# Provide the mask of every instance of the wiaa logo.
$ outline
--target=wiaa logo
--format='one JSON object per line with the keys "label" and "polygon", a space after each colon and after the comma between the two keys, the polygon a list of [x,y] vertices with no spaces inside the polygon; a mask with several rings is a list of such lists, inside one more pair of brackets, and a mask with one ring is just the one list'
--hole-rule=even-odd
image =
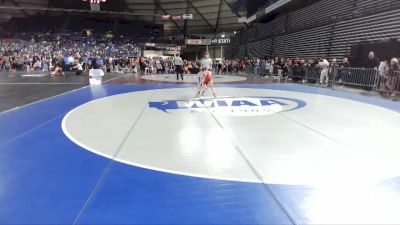
{"label": "wiaa logo", "polygon": [[222,115],[239,116],[256,116],[267,115],[280,112],[285,112],[299,109],[304,107],[307,104],[301,100],[292,98],[276,97],[221,97],[217,98],[199,98],[191,100],[167,100],[159,102],[149,102],[149,107],[157,109],[170,114],[174,110],[182,110],[186,109],[192,112],[209,112]]}

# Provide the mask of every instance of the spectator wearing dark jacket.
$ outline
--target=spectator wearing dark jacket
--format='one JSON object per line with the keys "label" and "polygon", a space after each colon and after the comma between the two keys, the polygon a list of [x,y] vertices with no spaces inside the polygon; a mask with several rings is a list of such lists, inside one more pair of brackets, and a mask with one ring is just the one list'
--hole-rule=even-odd
{"label": "spectator wearing dark jacket", "polygon": [[371,51],[369,54],[368,58],[365,63],[365,68],[368,68],[377,70],[379,65],[379,59],[376,57],[375,56],[374,52]]}
{"label": "spectator wearing dark jacket", "polygon": [[343,80],[343,79],[346,80],[346,79],[349,75],[349,69],[347,68],[350,68],[350,63],[347,57],[344,57],[340,66],[341,69],[338,72],[337,77],[338,78],[334,79],[340,82],[344,81]]}
{"label": "spectator wearing dark jacket", "polygon": [[94,57],[91,62],[91,68],[94,69],[100,69],[100,68],[99,64],[98,64],[96,59]]}
{"label": "spectator wearing dark jacket", "polygon": [[350,67],[350,63],[347,57],[344,57],[341,65],[341,68],[349,68]]}

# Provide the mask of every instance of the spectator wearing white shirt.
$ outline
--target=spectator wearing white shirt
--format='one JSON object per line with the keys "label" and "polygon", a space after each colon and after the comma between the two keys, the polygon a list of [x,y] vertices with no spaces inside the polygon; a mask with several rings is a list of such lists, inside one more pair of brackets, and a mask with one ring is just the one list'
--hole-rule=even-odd
{"label": "spectator wearing white shirt", "polygon": [[82,74],[83,70],[83,67],[81,63],[77,60],[75,62],[75,66],[72,68],[76,70],[76,75],[78,75]]}
{"label": "spectator wearing white shirt", "polygon": [[268,78],[270,76],[271,66],[271,64],[269,60],[265,60],[265,68],[266,72],[265,70],[265,74]]}
{"label": "spectator wearing white shirt", "polygon": [[201,61],[201,69],[205,69],[212,70],[213,63],[208,52],[206,52],[205,56]]}
{"label": "spectator wearing white shirt", "polygon": [[[211,71],[212,69],[212,65],[213,63],[208,52],[206,52],[203,59],[201,60],[200,65],[200,71],[202,71],[206,70],[206,69]],[[203,79],[203,74],[204,73],[200,72],[198,74],[198,83],[200,86]],[[226,63],[225,66],[227,66]]]}
{"label": "spectator wearing white shirt", "polygon": [[327,85],[329,80],[329,62],[325,59],[323,59],[320,63],[319,61],[318,67],[322,68],[321,69],[320,80],[320,84],[322,84],[323,86],[323,84]]}

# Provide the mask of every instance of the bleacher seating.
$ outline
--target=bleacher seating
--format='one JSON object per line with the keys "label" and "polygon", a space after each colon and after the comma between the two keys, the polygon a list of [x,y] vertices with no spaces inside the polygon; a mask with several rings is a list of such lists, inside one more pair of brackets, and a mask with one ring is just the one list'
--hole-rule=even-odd
{"label": "bleacher seating", "polygon": [[336,24],[333,38],[332,42],[331,57],[341,58],[350,47],[352,45],[358,43],[362,41],[371,41],[386,40],[391,38],[398,39],[400,38],[400,25],[399,21],[400,15],[400,9],[395,10],[359,18],[353,19],[354,20],[343,21]]}
{"label": "bleacher seating", "polygon": [[272,39],[265,39],[267,40],[257,41],[259,42],[254,42],[248,45],[248,55],[251,57],[260,57],[269,56],[272,48]]}
{"label": "bleacher seating", "polygon": [[274,50],[273,55],[277,56],[293,58],[297,56],[307,59],[308,58],[319,57],[327,55],[328,44],[329,40],[329,35],[331,30],[331,26],[325,26],[323,27],[315,28],[298,32],[276,37],[274,40]]}
{"label": "bleacher seating", "polygon": [[367,14],[383,12],[400,7],[400,1],[398,0],[356,0],[355,4],[354,15],[356,17],[361,16]]}
{"label": "bleacher seating", "polygon": [[331,23],[337,20],[345,18],[350,18],[352,15],[352,8],[353,4],[351,0],[323,0],[304,8],[289,14],[288,23],[288,31],[296,31],[314,27]]}
{"label": "bleacher seating", "polygon": [[[399,22],[400,14],[400,0],[323,0],[296,11],[282,16],[268,23],[256,26],[241,34],[237,42],[233,42],[230,52],[233,55],[241,55],[244,53],[252,57],[256,56],[260,57],[267,56],[272,52],[272,56],[296,57],[297,56],[304,58],[327,56],[330,58],[336,58],[340,59],[349,51],[351,46],[362,41],[369,41],[393,39],[400,39],[400,26]],[[239,52],[240,47],[240,54],[234,54]]]}
{"label": "bleacher seating", "polygon": [[285,29],[285,24],[286,18],[284,17],[280,17],[276,19],[269,23],[260,25],[257,27],[258,31],[258,38],[272,37],[275,36],[283,34],[286,32]]}

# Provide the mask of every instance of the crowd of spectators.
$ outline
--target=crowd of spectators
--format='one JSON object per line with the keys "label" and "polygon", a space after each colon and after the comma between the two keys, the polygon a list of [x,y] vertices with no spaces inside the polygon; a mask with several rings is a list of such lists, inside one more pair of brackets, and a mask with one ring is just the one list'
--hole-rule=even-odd
{"label": "crowd of spectators", "polygon": [[[154,73],[157,74],[171,73],[175,73],[175,70],[174,57],[144,57],[143,59],[144,63],[141,68],[145,73],[150,74]],[[183,62],[184,72],[188,74],[194,73],[198,73],[200,66],[200,61],[192,60],[183,60]]]}
{"label": "crowd of spectators", "polygon": [[222,60],[218,62],[217,63],[216,68],[216,72],[219,74],[234,74],[238,75],[241,70],[242,72],[244,65],[244,61],[234,60]]}
{"label": "crowd of spectators", "polygon": [[[335,59],[328,60],[323,57],[319,58],[313,58],[306,60],[296,57],[295,59],[285,58],[277,58],[265,59],[257,58],[215,61],[213,69],[216,74],[226,74],[237,75],[241,72],[270,77],[287,81],[289,77],[295,81],[311,82],[320,84],[324,86],[329,86],[333,82],[345,84],[353,84],[361,86],[372,87],[375,85],[378,90],[392,94],[400,92],[400,82],[399,59],[384,60],[380,61],[372,51],[364,61],[364,67],[360,68],[351,68],[351,64],[349,58],[345,57],[339,62]],[[147,58],[141,59],[145,62],[141,67],[144,72],[149,73],[174,73],[174,65],[173,60],[170,56],[169,58],[155,58],[153,59]],[[184,60],[185,73],[197,73],[201,63],[200,61],[192,61]]]}
{"label": "crowd of spectators", "polygon": [[[95,65],[107,72],[115,72],[158,73],[172,73],[175,69],[173,61],[173,57],[141,57],[141,48],[133,39],[125,38],[117,41],[99,40],[93,37],[84,37],[79,33],[73,34],[30,33],[26,34],[19,34],[18,38],[8,39],[0,39],[0,71],[51,71],[56,74],[63,70],[75,70],[77,74],[87,71]],[[201,62],[197,60],[190,61],[185,59],[185,73],[198,73]]]}
{"label": "crowd of spectators", "polygon": [[[286,80],[290,73],[295,76],[300,74],[303,77],[310,77],[310,72],[319,69],[319,72],[324,69],[329,69],[339,67],[350,67],[349,61],[347,57],[344,57],[342,63],[337,63],[337,59],[332,59],[330,63],[328,60],[323,58],[312,58],[307,60],[296,57],[295,59],[285,58],[277,58],[267,59],[253,58],[249,60],[245,61],[245,65],[250,66],[253,74],[264,76],[268,76],[277,75],[282,78]],[[317,78],[320,78],[319,73]]]}
{"label": "crowd of spectators", "polygon": [[399,61],[400,59],[396,58],[392,58],[389,62],[389,60],[385,60],[381,62],[378,68],[379,77],[378,90],[391,93],[392,97],[396,95],[396,93],[400,93],[400,72]]}
{"label": "crowd of spectators", "polygon": [[81,64],[83,69],[88,69],[91,65],[93,60],[97,60],[98,65],[105,67],[109,67],[117,65],[121,67],[125,67],[133,62],[133,57],[140,55],[140,48],[133,40],[127,39],[122,39],[118,41],[98,40],[88,37],[84,37],[80,34],[58,34],[42,33],[40,34],[36,33],[34,34],[20,34],[20,38],[0,40],[0,71],[52,71],[56,67],[67,69],[77,68],[77,64]]}
{"label": "crowd of spectators", "polygon": [[337,83],[371,86],[376,85],[377,90],[394,94],[400,92],[400,77],[399,64],[400,58],[393,58],[389,60],[379,60],[372,51],[371,51],[364,61],[362,68],[351,68],[351,63],[348,57],[344,57],[340,63],[335,59],[328,60],[323,57],[319,58],[312,58],[307,60],[296,57],[295,59],[285,58],[275,58],[267,59],[253,58],[241,61],[238,65],[244,65],[246,72],[262,76],[272,76],[287,81],[289,77],[296,81],[311,82],[317,83],[328,86],[333,81]]}
{"label": "crowd of spectators", "polygon": [[[61,74],[63,70],[75,70],[77,75],[96,66],[108,72],[125,72],[130,71],[138,73],[174,73],[175,67],[172,57],[140,57],[141,50],[138,44],[133,40],[126,38],[111,41],[103,39],[99,40],[89,37],[84,37],[80,34],[66,34],[36,33],[34,34],[22,34],[17,38],[0,40],[0,71],[53,71],[53,74]],[[336,59],[327,60],[323,57],[319,58],[303,59],[297,57],[293,59],[273,57],[275,58],[254,58],[230,60],[221,60],[214,63],[214,71],[218,74],[237,74],[243,72],[280,79],[287,81],[289,76],[294,81],[313,82],[328,86],[332,81],[340,83],[357,83],[360,77],[355,77],[351,69],[351,63],[348,57],[344,57],[339,63]],[[389,60],[380,60],[375,56],[374,52],[370,52],[364,63],[364,67],[359,69],[364,74],[362,78],[364,85],[375,85],[378,90],[392,93],[399,92],[400,87],[399,58],[393,58]],[[198,73],[202,62],[198,60],[183,60],[184,73]]]}

